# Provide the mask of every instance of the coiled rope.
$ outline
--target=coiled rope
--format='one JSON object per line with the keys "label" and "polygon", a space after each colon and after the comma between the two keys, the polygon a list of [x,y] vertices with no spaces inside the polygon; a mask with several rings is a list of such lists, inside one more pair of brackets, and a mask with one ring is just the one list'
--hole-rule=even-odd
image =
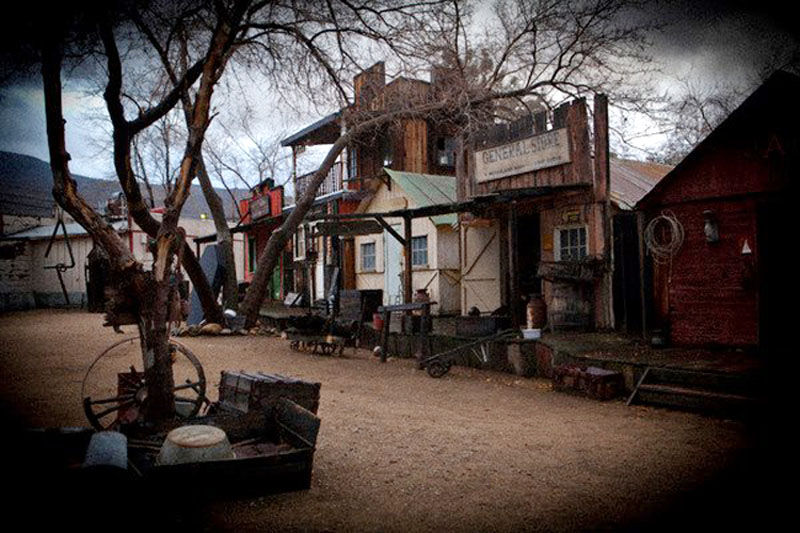
{"label": "coiled rope", "polygon": [[655,262],[661,264],[671,263],[672,259],[683,244],[684,238],[684,228],[671,211],[664,211],[662,214],[652,219],[645,228],[644,235],[645,243]]}

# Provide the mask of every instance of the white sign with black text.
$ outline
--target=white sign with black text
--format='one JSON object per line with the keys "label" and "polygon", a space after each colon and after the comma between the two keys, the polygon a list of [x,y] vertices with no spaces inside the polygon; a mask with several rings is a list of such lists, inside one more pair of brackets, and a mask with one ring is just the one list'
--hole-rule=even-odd
{"label": "white sign with black text", "polygon": [[477,183],[484,182],[555,166],[571,162],[567,128],[561,128],[495,147],[481,150],[475,152],[475,178]]}

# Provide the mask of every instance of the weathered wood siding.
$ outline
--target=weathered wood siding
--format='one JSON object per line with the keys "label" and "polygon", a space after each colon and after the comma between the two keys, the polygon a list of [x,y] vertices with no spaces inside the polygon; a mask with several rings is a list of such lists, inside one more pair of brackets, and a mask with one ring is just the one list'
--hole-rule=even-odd
{"label": "weathered wood siding", "polygon": [[[754,198],[737,200],[712,200],[670,206],[670,210],[683,226],[685,234],[684,242],[671,264],[655,266],[656,303],[659,317],[671,323],[671,342],[684,345],[724,345],[739,346],[756,345],[758,341],[758,299],[756,283],[755,259],[758,253],[756,207]],[[707,243],[704,233],[703,210],[712,210],[718,223],[720,238],[718,243]],[[741,254],[745,241],[753,252],[748,255]]]}
{"label": "weathered wood siding", "polygon": [[428,173],[428,154],[427,150],[428,142],[428,130],[426,120],[416,119],[414,120],[405,120],[402,124],[402,156],[398,162],[400,166],[393,165],[393,168],[400,169],[410,172],[423,173]]}
{"label": "weathered wood siding", "polygon": [[502,292],[498,258],[501,252],[500,241],[500,226],[498,222],[484,219],[461,225],[461,302],[462,314],[467,314],[472,307],[476,307],[483,313],[490,313],[502,305],[501,296]]}
{"label": "weathered wood siding", "polygon": [[[469,165],[469,196],[479,196],[501,191],[536,187],[593,184],[593,175],[586,106],[585,101],[581,99],[564,105],[556,111],[556,117],[564,117],[555,119],[554,127],[567,127],[570,146],[570,163],[480,183],[475,183],[474,168],[474,158]],[[526,137],[527,133],[519,132],[509,126],[507,134],[491,144],[477,145],[474,149],[481,149],[494,145],[501,145],[514,139]],[[528,131],[534,132],[532,122]],[[473,149],[471,158],[475,157]]]}

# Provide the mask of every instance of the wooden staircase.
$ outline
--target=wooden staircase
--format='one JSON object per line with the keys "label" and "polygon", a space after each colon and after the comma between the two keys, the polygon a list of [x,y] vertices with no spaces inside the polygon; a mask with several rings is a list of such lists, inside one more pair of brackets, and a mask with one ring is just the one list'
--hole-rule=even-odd
{"label": "wooden staircase", "polygon": [[739,374],[660,367],[646,367],[625,404],[630,405],[634,403],[670,407],[716,414],[746,414],[758,408],[762,403],[761,389],[758,377],[750,374]]}

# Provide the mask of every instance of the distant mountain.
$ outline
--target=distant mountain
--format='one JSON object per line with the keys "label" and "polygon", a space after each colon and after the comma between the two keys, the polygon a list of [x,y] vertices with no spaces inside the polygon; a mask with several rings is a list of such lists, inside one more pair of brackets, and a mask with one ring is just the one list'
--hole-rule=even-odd
{"label": "distant mountain", "polygon": [[[52,195],[53,180],[49,163],[34,157],[15,153],[0,151],[0,214],[43,217],[52,216],[55,201]],[[73,174],[80,195],[91,205],[98,208],[105,205],[107,199],[122,191],[117,181],[99,179]],[[210,216],[210,212],[199,185],[193,185],[190,196],[183,208],[182,216],[190,218],[200,218],[203,213]],[[223,189],[216,189],[225,207],[226,215],[229,219],[238,219],[237,212],[229,193]],[[156,205],[163,205],[165,191],[161,186],[153,186]],[[248,197],[249,193],[244,189],[231,189],[237,200]]]}

